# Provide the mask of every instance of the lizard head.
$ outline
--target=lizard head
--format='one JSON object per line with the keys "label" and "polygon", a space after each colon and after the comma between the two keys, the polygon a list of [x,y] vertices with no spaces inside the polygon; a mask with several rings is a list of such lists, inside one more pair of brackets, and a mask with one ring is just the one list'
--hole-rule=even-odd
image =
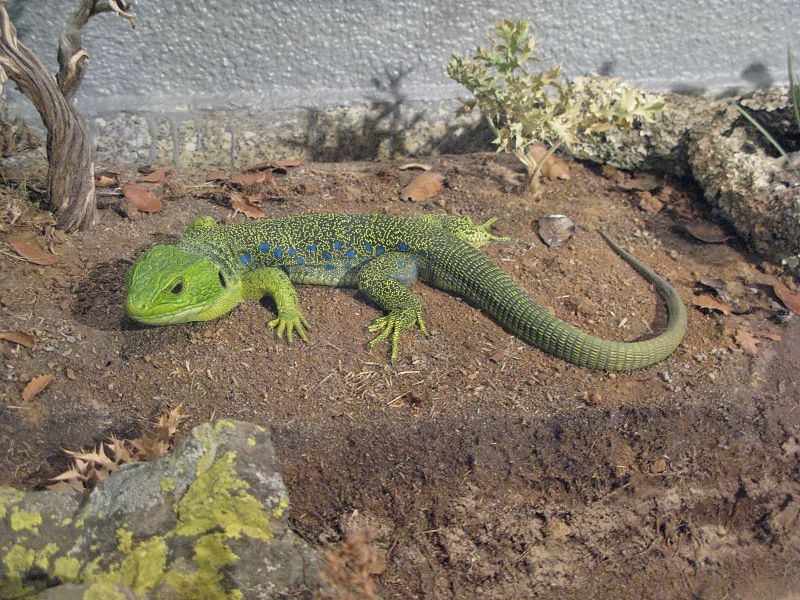
{"label": "lizard head", "polygon": [[193,321],[211,320],[231,310],[241,299],[241,287],[238,282],[233,280],[208,258],[184,251],[174,246],[156,245],[150,249],[131,266],[126,276],[127,297],[125,307],[127,314],[136,321],[151,325],[163,325]]}

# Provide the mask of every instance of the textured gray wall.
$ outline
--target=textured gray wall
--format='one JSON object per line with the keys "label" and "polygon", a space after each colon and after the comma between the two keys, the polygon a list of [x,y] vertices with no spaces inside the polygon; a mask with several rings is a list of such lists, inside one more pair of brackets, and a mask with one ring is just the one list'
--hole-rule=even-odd
{"label": "textured gray wall", "polygon": [[[295,121],[281,112],[386,103],[413,106],[452,106],[446,101],[465,93],[444,74],[451,51],[471,51],[494,21],[505,18],[529,19],[547,57],[562,61],[571,75],[594,71],[621,77],[653,89],[712,89],[786,82],[785,47],[792,42],[800,64],[796,33],[800,18],[799,0],[689,0],[655,1],[615,0],[574,2],[553,0],[408,0],[404,1],[334,0],[266,1],[258,0],[134,0],[139,29],[132,31],[126,22],[109,14],[93,19],[85,31],[85,46],[93,59],[78,97],[78,106],[86,115],[111,117],[120,112],[142,115],[152,139],[149,157],[153,158],[160,117],[170,122],[216,110],[223,120],[222,129],[236,130],[241,114],[257,121],[274,113]],[[8,7],[22,39],[55,68],[55,43],[74,0],[9,0]],[[13,109],[27,115],[32,110],[25,100],[10,94]],[[174,158],[186,147],[186,139],[172,139]],[[309,142],[309,122],[296,125]],[[100,136],[107,121],[100,121]]]}

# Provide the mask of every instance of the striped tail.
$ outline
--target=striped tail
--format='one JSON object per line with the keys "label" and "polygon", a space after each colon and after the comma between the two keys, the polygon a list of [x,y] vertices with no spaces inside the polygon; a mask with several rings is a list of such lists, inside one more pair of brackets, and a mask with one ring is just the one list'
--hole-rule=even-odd
{"label": "striped tail", "polygon": [[508,330],[529,343],[555,356],[582,367],[613,371],[625,371],[647,367],[669,356],[681,342],[687,328],[687,314],[681,299],[675,289],[652,270],[629,254],[598,230],[610,247],[656,288],[666,303],[668,314],[668,324],[661,334],[651,339],[634,342],[615,342],[588,335],[551,314],[532,300],[503,272],[478,251],[467,244],[448,235],[432,235],[430,249],[431,267],[427,279],[435,286],[458,295],[487,313]]}

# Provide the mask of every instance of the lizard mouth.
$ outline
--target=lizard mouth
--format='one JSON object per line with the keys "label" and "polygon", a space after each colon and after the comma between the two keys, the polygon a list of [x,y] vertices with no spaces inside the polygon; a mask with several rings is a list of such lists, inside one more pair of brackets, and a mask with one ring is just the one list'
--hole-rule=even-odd
{"label": "lizard mouth", "polygon": [[199,320],[199,316],[208,308],[206,305],[196,305],[189,307],[180,307],[160,305],[154,306],[150,302],[133,300],[130,296],[126,299],[125,308],[126,312],[130,318],[140,323],[148,325],[164,325],[189,322]]}

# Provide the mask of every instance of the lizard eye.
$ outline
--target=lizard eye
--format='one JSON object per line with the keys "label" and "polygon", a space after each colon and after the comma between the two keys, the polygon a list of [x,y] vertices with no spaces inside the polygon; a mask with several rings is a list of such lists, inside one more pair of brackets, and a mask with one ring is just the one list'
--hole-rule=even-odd
{"label": "lizard eye", "polygon": [[223,289],[227,288],[227,283],[225,278],[221,271],[219,273],[218,271],[219,279],[220,283]]}
{"label": "lizard eye", "polygon": [[181,294],[183,290],[183,282],[178,282],[171,290],[171,294],[177,295]]}

